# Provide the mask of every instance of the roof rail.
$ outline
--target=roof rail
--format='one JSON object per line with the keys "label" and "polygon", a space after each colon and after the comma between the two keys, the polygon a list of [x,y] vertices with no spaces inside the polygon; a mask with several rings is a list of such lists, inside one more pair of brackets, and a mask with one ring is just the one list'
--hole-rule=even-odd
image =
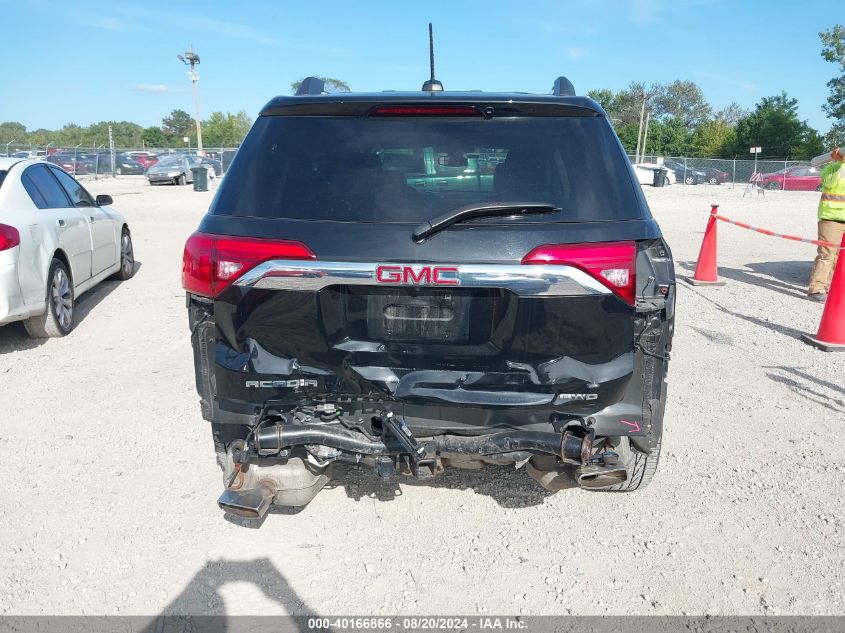
{"label": "roof rail", "polygon": [[318,95],[326,93],[325,87],[325,83],[322,79],[312,76],[308,76],[301,83],[295,94],[296,96],[309,95]]}
{"label": "roof rail", "polygon": [[576,94],[573,84],[564,76],[560,76],[555,80],[552,91],[552,94],[556,96],[575,96]]}

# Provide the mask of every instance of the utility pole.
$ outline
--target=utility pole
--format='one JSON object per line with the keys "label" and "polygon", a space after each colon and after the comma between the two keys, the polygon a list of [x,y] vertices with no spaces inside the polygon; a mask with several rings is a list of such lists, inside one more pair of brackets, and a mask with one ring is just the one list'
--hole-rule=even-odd
{"label": "utility pole", "polygon": [[200,63],[200,57],[192,51],[192,45],[184,55],[180,54],[176,57],[185,64],[190,66],[188,73],[189,78],[191,79],[195,110],[195,118],[197,137],[197,149],[200,156],[204,155],[203,150],[198,93],[197,83],[200,78],[196,70],[196,65]]}
{"label": "utility pole", "polygon": [[642,147],[641,151],[642,153],[640,161],[641,162],[643,161],[646,151],[647,137],[650,118],[650,112],[648,112],[646,116],[646,120],[645,125],[643,136]]}
{"label": "utility pole", "polygon": [[644,93],[643,99],[640,118],[639,123],[637,145],[635,155],[635,163],[639,163],[643,161],[640,156],[641,141],[643,125],[643,121],[645,113],[646,96]]}

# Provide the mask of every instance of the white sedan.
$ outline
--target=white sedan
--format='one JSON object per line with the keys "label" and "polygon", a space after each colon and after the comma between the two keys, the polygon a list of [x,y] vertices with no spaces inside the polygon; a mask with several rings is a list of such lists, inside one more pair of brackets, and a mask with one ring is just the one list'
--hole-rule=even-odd
{"label": "white sedan", "polygon": [[74,298],[108,277],[126,281],[134,274],[135,262],[130,230],[123,217],[108,207],[113,201],[108,195],[91,196],[78,181],[58,167],[42,160],[0,158],[0,325],[22,320],[29,335],[36,338],[67,335],[74,326]]}
{"label": "white sedan", "polygon": [[653,185],[654,179],[654,174],[655,170],[661,170],[665,173],[667,181],[663,184],[674,184],[676,181],[676,175],[674,171],[663,165],[655,163],[639,163],[633,165],[638,180],[641,185]]}

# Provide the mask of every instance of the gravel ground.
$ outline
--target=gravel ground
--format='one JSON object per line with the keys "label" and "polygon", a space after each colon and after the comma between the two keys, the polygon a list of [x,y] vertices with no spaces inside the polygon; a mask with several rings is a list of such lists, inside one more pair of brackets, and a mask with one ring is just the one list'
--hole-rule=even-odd
{"label": "gravel ground", "polygon": [[[129,283],[107,282],[80,298],[76,331],[62,340],[31,341],[18,324],[0,327],[0,373],[3,397],[0,434],[7,484],[0,501],[0,613],[17,614],[476,613],[579,614],[845,614],[845,514],[840,497],[845,470],[845,455],[838,443],[845,417],[845,354],[825,354],[801,343],[799,333],[816,331],[823,308],[803,297],[814,248],[720,224],[719,261],[727,286],[702,288],[680,283],[663,456],[656,479],[648,489],[629,495],[542,491],[523,470],[451,471],[428,485],[403,480],[382,485],[368,472],[352,471],[299,512],[272,511],[260,527],[226,520],[214,503],[222,487],[207,424],[200,418],[179,268],[183,244],[212,197],[185,187],[148,187],[141,178],[89,181],[92,193],[111,193],[132,227],[140,269]],[[679,275],[688,274],[696,258],[711,201],[727,216],[784,232],[814,237],[817,193],[773,192],[751,198],[725,185],[647,189],[650,204],[673,248]]]}

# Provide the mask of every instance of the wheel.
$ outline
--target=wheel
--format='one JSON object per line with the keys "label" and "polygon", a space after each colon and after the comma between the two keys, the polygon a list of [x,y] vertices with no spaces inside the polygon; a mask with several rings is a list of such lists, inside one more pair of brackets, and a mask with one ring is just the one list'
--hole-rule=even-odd
{"label": "wheel", "polygon": [[186,176],[182,173],[177,179],[177,184],[181,186],[187,185],[186,184]]}
{"label": "wheel", "polygon": [[775,181],[771,182],[766,185],[766,188],[770,190],[779,190],[781,189],[781,185],[779,182]]}
{"label": "wheel", "polygon": [[689,175],[687,176],[686,176],[684,180],[685,184],[689,185],[693,185],[697,184],[697,182],[695,176]]}
{"label": "wheel", "polygon": [[707,181],[709,184],[714,185],[719,184],[718,179],[715,177],[709,177]]}
{"label": "wheel", "polygon": [[815,191],[817,192],[821,192],[822,190],[822,185],[820,184],[816,187]]}
{"label": "wheel", "polygon": [[62,337],[69,333],[73,326],[73,312],[74,302],[73,289],[68,269],[62,261],[54,258],[51,263],[48,274],[46,302],[46,308],[43,314],[29,318],[24,321],[24,326],[28,334],[34,338]]}
{"label": "wheel", "polygon": [[656,472],[659,459],[662,441],[662,433],[656,443],[655,447],[647,454],[637,451],[632,451],[632,464],[629,472],[630,476],[625,482],[597,490],[601,492],[630,492],[643,489],[651,482]]}
{"label": "wheel", "polygon": [[123,175],[123,171],[122,167],[118,167],[116,170],[116,175]]}
{"label": "wheel", "polygon": [[120,251],[120,270],[112,276],[115,280],[124,281],[129,279],[134,275],[135,269],[134,251],[130,232],[127,227],[123,227],[121,236]]}

